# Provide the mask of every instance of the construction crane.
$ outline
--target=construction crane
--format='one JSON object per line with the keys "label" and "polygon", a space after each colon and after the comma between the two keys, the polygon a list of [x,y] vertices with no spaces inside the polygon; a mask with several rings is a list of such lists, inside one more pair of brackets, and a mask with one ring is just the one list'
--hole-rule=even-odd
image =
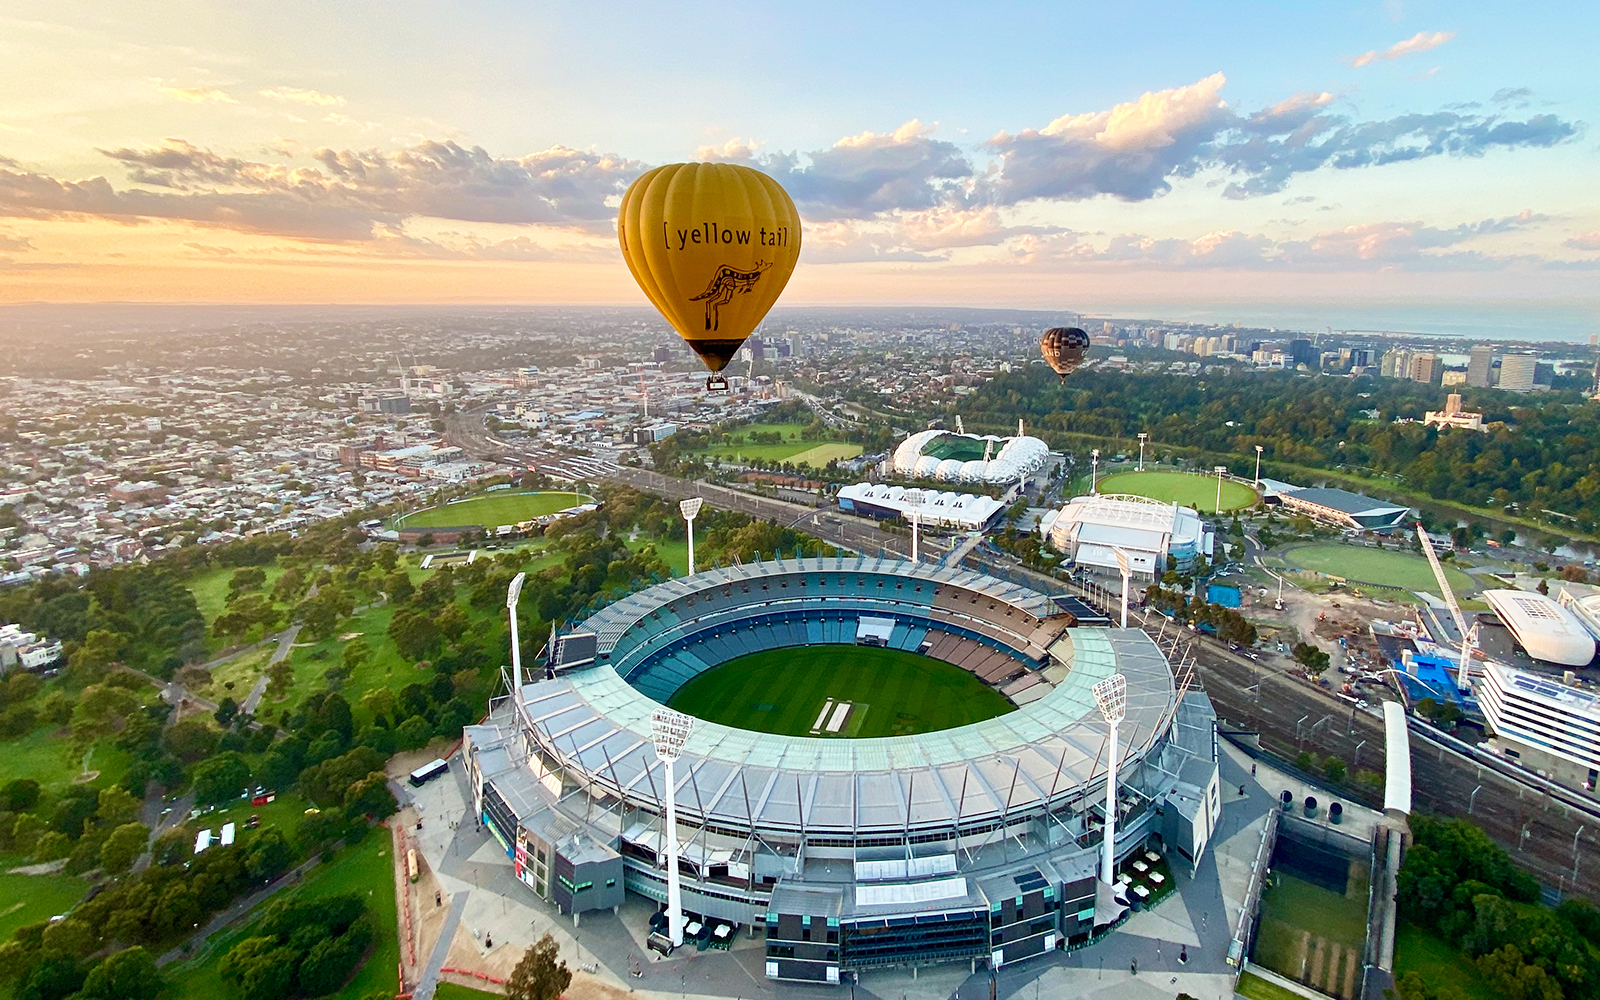
{"label": "construction crane", "polygon": [[1459,690],[1465,693],[1470,686],[1468,673],[1471,655],[1472,641],[1467,624],[1430,539],[1420,521],[1415,527],[1424,552],[1461,636],[1461,653],[1456,683]]}

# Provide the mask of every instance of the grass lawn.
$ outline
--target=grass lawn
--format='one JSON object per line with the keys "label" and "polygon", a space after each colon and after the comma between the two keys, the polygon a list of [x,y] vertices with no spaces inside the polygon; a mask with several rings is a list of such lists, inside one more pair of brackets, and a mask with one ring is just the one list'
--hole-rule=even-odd
{"label": "grass lawn", "polygon": [[[209,626],[225,609],[229,582],[238,567],[218,566],[202,571],[189,578],[186,585],[194,596],[198,607]],[[282,567],[274,565],[264,567],[266,581],[259,591],[270,595],[273,586],[284,571]]]}
{"label": "grass lawn", "polygon": [[278,643],[272,642],[260,649],[235,658],[213,669],[211,683],[195,693],[209,700],[219,702],[225,697],[232,697],[237,702],[242,703],[276,651]]}
{"label": "grass lawn", "polygon": [[1416,972],[1432,991],[1448,985],[1454,986],[1471,1000],[1499,1000],[1499,994],[1489,987],[1477,970],[1461,953],[1430,932],[1407,921],[1401,921],[1396,930],[1394,968],[1396,980],[1408,972]]}
{"label": "grass lawn", "polygon": [[[753,459],[811,465],[820,468],[832,459],[844,459],[856,457],[862,452],[862,445],[837,442],[822,442],[802,440],[800,435],[805,426],[801,424],[776,424],[756,423],[730,432],[731,440],[694,452],[701,456],[728,459]],[[751,444],[748,436],[754,433],[780,433],[784,439],[778,444]]]}
{"label": "grass lawn", "polygon": [[[1255,953],[1260,964],[1289,978],[1299,980],[1305,970],[1315,971],[1318,964],[1315,959],[1319,938],[1326,942],[1321,946],[1330,954],[1333,945],[1341,946],[1341,956],[1351,949],[1359,950],[1366,938],[1366,892],[1348,896],[1333,892],[1280,870],[1275,870],[1262,897],[1260,925]],[[1324,980],[1310,984],[1315,988],[1331,992],[1326,981],[1328,970],[1322,969]],[[1346,966],[1342,957],[1336,972],[1342,978]]]}
{"label": "grass lawn", "polygon": [[542,492],[524,493],[500,491],[413,512],[396,519],[396,527],[414,528],[479,526],[491,530],[499,526],[529,520],[591,501],[592,497],[572,492]]}
{"label": "grass lawn", "polygon": [[14,931],[21,927],[46,921],[53,916],[64,913],[83,898],[90,886],[88,881],[80,877],[61,874],[49,875],[19,875],[0,872],[0,940],[9,941]]}
{"label": "grass lawn", "polygon": [[60,794],[84,769],[101,772],[91,783],[95,788],[103,788],[121,780],[130,761],[127,752],[106,741],[97,742],[88,757],[86,768],[84,756],[72,752],[64,727],[41,725],[23,736],[0,742],[0,775],[5,781],[14,778],[30,778],[40,783],[44,797],[51,798]]}
{"label": "grass lawn", "polygon": [[1249,972],[1245,972],[1240,975],[1236,988],[1237,994],[1254,1000],[1303,1000],[1302,995],[1279,986]]}
{"label": "grass lawn", "polygon": [[[352,980],[334,996],[340,1000],[357,1000],[379,990],[394,991],[399,954],[396,921],[396,906],[390,856],[392,838],[384,827],[371,829],[361,844],[341,851],[330,864],[317,866],[293,893],[313,900],[351,891],[366,896],[375,933],[373,950]],[[169,984],[163,996],[172,1000],[198,1000],[233,995],[233,990],[220,980],[221,960],[234,945],[251,934],[252,922],[247,921],[214,936],[195,958],[164,970]]]}
{"label": "grass lawn", "polygon": [[842,735],[866,738],[931,732],[982,721],[1015,710],[1007,699],[959,666],[905,651],[852,645],[825,645],[767,650],[724,663],[690,680],[669,700],[672,707],[708,721],[782,735],[809,735],[828,699],[856,703]]}
{"label": "grass lawn", "polygon": [[[1426,557],[1412,553],[1333,544],[1315,544],[1288,548],[1282,554],[1286,562],[1301,569],[1317,571],[1346,578],[1351,581],[1407,590],[1425,590],[1436,594],[1440,592]],[[1445,564],[1445,572],[1452,588],[1461,596],[1477,586],[1469,575]]]}
{"label": "grass lawn", "polygon": [[[1215,513],[1217,502],[1217,481],[1215,476],[1168,471],[1115,472],[1098,478],[1098,489],[1101,494],[1131,494],[1191,507],[1202,513]],[[1221,493],[1222,510],[1229,511],[1248,507],[1256,502],[1257,494],[1249,487],[1236,482],[1223,481]]]}
{"label": "grass lawn", "polygon": [[682,576],[687,574],[687,539],[667,540],[641,538],[628,542],[631,550],[639,551],[648,546],[653,546],[660,557],[673,571],[675,575]]}

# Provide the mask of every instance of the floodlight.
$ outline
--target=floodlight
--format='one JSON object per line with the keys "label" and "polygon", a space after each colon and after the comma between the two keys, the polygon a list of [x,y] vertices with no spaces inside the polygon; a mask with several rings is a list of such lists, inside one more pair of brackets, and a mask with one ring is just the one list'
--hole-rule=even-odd
{"label": "floodlight", "polygon": [[1123,674],[1116,673],[1098,682],[1091,689],[1102,716],[1109,722],[1113,724],[1119,723],[1125,716],[1126,694],[1127,681]]}
{"label": "floodlight", "polygon": [[679,505],[681,515],[686,520],[693,520],[698,514],[704,503],[704,498],[698,497],[694,497],[688,499],[682,500]]}
{"label": "floodlight", "polygon": [[693,726],[694,721],[693,717],[664,708],[659,708],[652,713],[652,736],[655,749],[659,758],[663,760],[675,760],[679,757]]}
{"label": "floodlight", "polygon": [[516,608],[526,576],[526,572],[519,572],[513,579],[508,587],[506,607],[513,610]]}

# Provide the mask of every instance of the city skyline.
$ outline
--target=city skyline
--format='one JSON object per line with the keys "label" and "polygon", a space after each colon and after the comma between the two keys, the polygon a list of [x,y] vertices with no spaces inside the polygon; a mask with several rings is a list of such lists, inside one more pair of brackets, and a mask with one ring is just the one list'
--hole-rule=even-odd
{"label": "city skyline", "polygon": [[1196,12],[1169,5],[1063,12],[1018,9],[999,19],[957,6],[927,8],[916,22],[859,7],[730,14],[637,7],[576,16],[472,4],[449,15],[402,6],[381,23],[351,11],[276,6],[271,14],[167,3],[109,12],[85,4],[15,9],[3,19],[9,96],[0,102],[0,301],[431,302],[642,303],[615,249],[615,199],[648,165],[694,158],[745,162],[775,175],[794,195],[806,224],[801,264],[782,304],[937,304],[1045,308],[1285,325],[1434,330],[1484,314],[1513,334],[1580,340],[1599,314],[1593,276],[1600,263],[1600,200],[1583,182],[1595,172],[1593,72],[1578,56],[1595,41],[1596,19],[1581,7],[1505,16],[1484,6],[1331,4],[1292,13],[1247,4]]}

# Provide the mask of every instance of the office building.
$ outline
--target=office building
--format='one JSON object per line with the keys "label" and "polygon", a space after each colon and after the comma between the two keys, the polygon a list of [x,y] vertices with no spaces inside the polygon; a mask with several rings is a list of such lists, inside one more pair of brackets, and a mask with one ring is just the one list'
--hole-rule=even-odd
{"label": "office building", "polygon": [[1519,392],[1529,392],[1533,390],[1536,378],[1539,356],[1537,352],[1509,353],[1502,356],[1500,370],[1499,387],[1505,390]]}
{"label": "office building", "polygon": [[1476,345],[1471,348],[1467,369],[1467,377],[1466,384],[1473,387],[1489,387],[1491,383],[1493,364],[1493,348],[1488,345]]}
{"label": "office building", "polygon": [[1485,665],[1483,681],[1474,688],[1494,736],[1492,743],[1501,753],[1542,774],[1592,791],[1600,774],[1600,700],[1591,692],[1491,661]]}

